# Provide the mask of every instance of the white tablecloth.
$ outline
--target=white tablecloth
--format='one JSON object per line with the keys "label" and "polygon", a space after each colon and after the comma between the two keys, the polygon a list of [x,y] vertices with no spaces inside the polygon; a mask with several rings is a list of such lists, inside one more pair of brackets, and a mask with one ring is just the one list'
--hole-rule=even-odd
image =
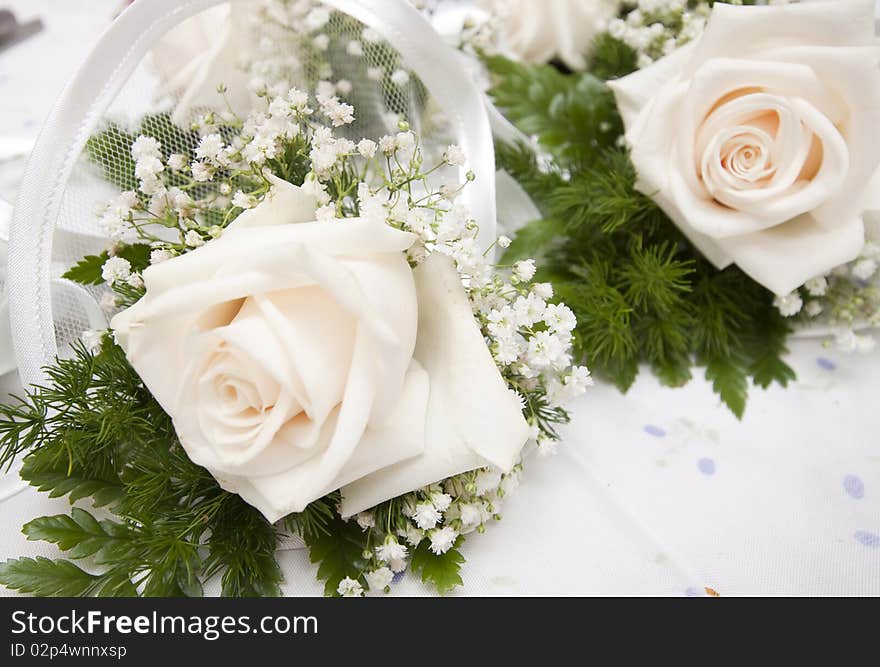
{"label": "white tablecloth", "polygon": [[[849,356],[826,350],[816,341],[794,341],[790,361],[799,378],[789,389],[754,390],[745,418],[740,422],[727,412],[701,379],[680,390],[663,389],[646,372],[626,397],[606,385],[595,386],[576,406],[557,457],[530,460],[520,491],[505,505],[504,520],[465,544],[464,595],[607,594],[707,595],[706,588],[721,594],[880,595],[880,351],[868,356]],[[118,7],[116,0],[16,0],[6,3],[23,18],[38,14],[49,24],[46,33],[0,56],[0,135],[34,133],[65,80]],[[52,545],[27,542],[19,531],[22,523],[38,515],[67,511],[68,504],[27,489],[0,507],[0,559],[24,555],[60,555]],[[287,595],[320,593],[304,550],[282,552]],[[22,165],[0,165],[0,197],[13,195]],[[395,589],[401,594],[424,594],[426,589],[410,574]]]}

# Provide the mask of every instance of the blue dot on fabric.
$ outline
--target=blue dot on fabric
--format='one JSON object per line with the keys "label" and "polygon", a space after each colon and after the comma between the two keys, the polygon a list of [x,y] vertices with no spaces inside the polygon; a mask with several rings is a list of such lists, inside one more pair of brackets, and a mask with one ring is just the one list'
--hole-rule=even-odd
{"label": "blue dot on fabric", "polygon": [[880,548],[880,535],[866,531],[857,531],[854,535],[856,541],[869,548]]}
{"label": "blue dot on fabric", "polygon": [[703,597],[703,592],[698,589],[693,587],[690,587],[685,590],[684,595],[687,597]]}
{"label": "blue dot on fabric", "polygon": [[666,431],[660,427],[653,425],[649,424],[644,427],[644,431],[648,434],[657,437],[663,437],[666,435]]}
{"label": "blue dot on fabric", "polygon": [[859,477],[850,474],[844,477],[843,484],[846,493],[853,498],[858,500],[863,498],[865,490],[864,488],[864,484]]}
{"label": "blue dot on fabric", "polygon": [[714,474],[716,470],[716,466],[714,460],[710,458],[702,458],[698,460],[697,465],[699,471],[705,475],[710,476]]}
{"label": "blue dot on fabric", "polygon": [[404,577],[405,571],[400,571],[402,572],[395,573],[392,580],[392,584],[398,584]]}
{"label": "blue dot on fabric", "polygon": [[831,371],[835,370],[837,367],[835,363],[829,359],[820,356],[817,360],[817,364],[822,368],[826,370]]}

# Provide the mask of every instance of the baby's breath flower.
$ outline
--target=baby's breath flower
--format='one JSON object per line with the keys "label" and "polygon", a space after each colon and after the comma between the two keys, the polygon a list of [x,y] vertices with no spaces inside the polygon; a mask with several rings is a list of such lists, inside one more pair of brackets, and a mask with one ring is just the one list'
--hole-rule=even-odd
{"label": "baby's breath flower", "polygon": [[195,230],[191,230],[186,233],[184,240],[186,245],[191,248],[196,248],[201,246],[205,244],[205,242],[201,235]]}
{"label": "baby's breath flower", "polygon": [[381,562],[389,562],[393,560],[401,560],[406,558],[407,554],[407,548],[399,543],[393,535],[389,535],[381,545],[375,548],[376,556]]}
{"label": "baby's breath flower", "polygon": [[450,526],[446,526],[441,528],[433,530],[429,533],[430,544],[429,549],[436,555],[441,555],[449,551],[454,545],[459,533]]}
{"label": "baby's breath flower", "polygon": [[439,523],[442,518],[442,514],[438,511],[432,503],[420,503],[415,506],[415,511],[412,518],[416,525],[423,530],[428,530],[432,529]]}
{"label": "baby's breath flower", "polygon": [[[421,529],[411,524],[407,524],[406,528],[402,531],[402,535],[413,548],[417,547],[425,537],[425,532]],[[399,558],[403,558],[405,556],[399,556]]]}
{"label": "baby's breath flower", "polygon": [[251,209],[256,203],[253,197],[240,190],[238,190],[233,196],[231,200],[231,204],[236,207],[244,209]]}
{"label": "baby's breath flower", "polygon": [[792,317],[796,315],[800,312],[803,305],[802,299],[797,292],[793,292],[786,295],[777,295],[774,300],[773,304],[784,317]]}
{"label": "baby's breath flower", "polygon": [[377,144],[373,141],[366,138],[357,143],[357,150],[361,156],[367,159],[372,159],[375,155],[377,148]]}
{"label": "baby's breath flower", "polygon": [[362,530],[366,530],[375,526],[375,520],[374,515],[370,512],[362,512],[357,514],[355,518],[357,523]]}
{"label": "baby's breath flower", "polygon": [[100,306],[102,310],[106,313],[112,313],[118,306],[118,302],[117,297],[114,293],[107,292],[102,295],[100,302]]}
{"label": "baby's breath flower", "polygon": [[394,139],[396,148],[404,153],[409,154],[415,147],[416,142],[414,134],[410,131],[404,131],[396,134]]}
{"label": "baby's breath flower", "polygon": [[132,144],[131,149],[131,153],[132,157],[135,161],[139,161],[145,158],[159,158],[161,153],[161,143],[153,137],[143,135],[139,135]]}
{"label": "baby's breath flower", "polygon": [[225,146],[223,139],[219,134],[214,133],[202,136],[196,150],[196,157],[202,159],[213,160],[217,158]]}
{"label": "baby's breath flower", "polygon": [[292,108],[306,115],[312,112],[308,108],[308,101],[309,99],[308,94],[294,87],[294,88],[289,89],[286,99]]}
{"label": "baby's breath flower", "polygon": [[369,67],[367,70],[367,78],[372,81],[378,81],[382,79],[384,75],[384,70],[380,67]]}
{"label": "baby's breath flower", "polygon": [[812,296],[817,297],[825,296],[828,288],[828,283],[826,278],[820,276],[807,281],[805,284],[806,291]]}
{"label": "baby's breath flower", "polygon": [[430,494],[430,499],[435,508],[441,513],[446,511],[449,507],[452,501],[452,498],[449,494],[441,492],[434,492]]}
{"label": "baby's breath flower", "polygon": [[157,177],[164,170],[165,166],[160,158],[153,156],[145,156],[137,160],[135,167],[135,176],[140,179],[145,180]]}
{"label": "baby's breath flower", "polygon": [[551,283],[546,282],[544,283],[536,283],[532,285],[531,289],[533,293],[542,298],[546,300],[552,298],[554,293],[553,287]]}
{"label": "baby's breath flower", "polygon": [[181,171],[185,169],[188,163],[187,157],[182,154],[176,153],[168,157],[167,164],[170,169],[177,171]]}
{"label": "baby's breath flower", "polygon": [[481,523],[481,515],[479,510],[475,505],[468,503],[463,503],[458,506],[459,518],[463,527],[466,528],[472,528]]}
{"label": "baby's breath flower", "polygon": [[91,355],[96,355],[101,349],[104,338],[107,332],[106,330],[90,330],[92,329],[83,331],[80,337],[81,341]]}
{"label": "baby's breath flower", "polygon": [[410,75],[406,70],[402,69],[396,69],[392,74],[390,78],[393,83],[398,86],[402,87],[408,84],[410,80]]}
{"label": "baby's breath flower", "polygon": [[173,257],[172,253],[165,249],[153,249],[150,254],[150,264],[158,264],[172,258]]}
{"label": "baby's breath flower", "polygon": [[102,267],[102,278],[111,286],[117,282],[127,280],[130,275],[131,269],[131,265],[129,261],[121,257],[111,257],[106,260]]}
{"label": "baby's breath flower", "polygon": [[516,279],[521,282],[526,282],[532,279],[536,272],[536,265],[534,260],[530,259],[527,259],[516,262],[513,269],[513,274]]}
{"label": "baby's breath flower", "polygon": [[380,592],[385,590],[393,581],[394,574],[389,567],[383,566],[364,575],[371,592]]}
{"label": "baby's breath flower", "polygon": [[389,135],[385,135],[380,138],[378,146],[380,151],[387,156],[393,155],[397,148],[396,141],[394,137]]}
{"label": "baby's breath flower", "polygon": [[364,593],[362,585],[356,580],[346,576],[339,584],[336,592],[343,597],[362,597]]}
{"label": "baby's breath flower", "polygon": [[338,97],[334,96],[325,96],[319,94],[317,98],[322,112],[331,122],[334,128],[354,122],[354,107],[346,103],[340,101]]}
{"label": "baby's breath flower", "polygon": [[351,56],[356,57],[360,57],[364,55],[363,45],[360,41],[356,40],[352,40],[347,43],[346,52]]}
{"label": "baby's breath flower", "polygon": [[443,153],[443,160],[448,164],[454,166],[464,166],[466,162],[466,156],[460,147],[454,144],[448,146]]}
{"label": "baby's breath flower", "polygon": [[567,333],[573,331],[577,325],[576,317],[571,309],[564,304],[552,304],[546,307],[544,314],[544,320],[549,327],[555,332],[562,333]]}
{"label": "baby's breath flower", "polygon": [[199,182],[205,182],[209,181],[213,178],[214,172],[213,168],[205,162],[193,162],[191,166],[193,178]]}
{"label": "baby's breath flower", "polygon": [[878,266],[876,261],[872,259],[863,259],[858,261],[853,265],[852,272],[853,275],[857,280],[866,281],[870,278],[877,272]]}
{"label": "baby's breath flower", "polygon": [[406,559],[393,559],[388,562],[388,566],[393,572],[397,573],[402,572],[406,569],[407,563]]}
{"label": "baby's breath flower", "polygon": [[806,305],[804,309],[808,316],[814,318],[819,316],[824,310],[823,306],[819,300],[811,300],[806,303]]}
{"label": "baby's breath flower", "polygon": [[498,468],[487,468],[480,471],[477,475],[475,481],[475,492],[477,496],[482,496],[498,488],[501,481],[502,473]]}

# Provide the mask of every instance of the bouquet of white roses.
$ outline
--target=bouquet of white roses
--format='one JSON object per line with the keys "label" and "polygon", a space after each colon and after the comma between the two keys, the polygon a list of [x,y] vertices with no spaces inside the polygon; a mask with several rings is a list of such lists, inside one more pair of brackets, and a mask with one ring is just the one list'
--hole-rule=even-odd
{"label": "bouquet of white roses", "polygon": [[743,414],[750,379],[759,386],[789,382],[795,375],[783,359],[787,337],[795,330],[820,331],[846,349],[871,350],[874,342],[857,328],[880,322],[874,176],[880,161],[875,128],[880,116],[880,42],[875,34],[873,4],[867,0],[828,2],[701,2],[694,0],[623,1],[590,45],[583,45],[583,63],[564,57],[565,65],[527,64],[478,49],[494,78],[491,93],[500,109],[524,132],[522,145],[498,147],[502,164],[533,195],[542,217],[520,231],[506,257],[512,261],[526,253],[541,258],[545,273],[579,316],[579,338],[595,372],[626,390],[634,381],[640,363],[648,363],[664,383],[676,387],[690,380],[693,366],[704,366],[720,397],[739,417]]}
{"label": "bouquet of white roses", "polygon": [[[0,407],[0,464],[21,460],[21,477],[51,495],[90,500],[96,511],[78,507],[69,514],[37,518],[23,528],[28,538],[52,541],[74,561],[20,558],[0,565],[0,582],[19,591],[43,595],[200,595],[203,581],[218,574],[225,595],[278,595],[282,576],[274,555],[280,541],[293,534],[303,539],[328,595],[387,592],[396,574],[410,567],[443,593],[460,584],[461,544],[468,534],[483,532],[517,484],[527,452],[552,453],[567,414],[563,406],[591,383],[589,371],[572,360],[574,316],[547,283],[536,282],[534,261],[497,265],[479,225],[462,201],[471,181],[492,176],[468,171],[469,157],[457,144],[426,143],[397,112],[393,131],[373,138],[357,136],[359,108],[341,98],[347,87],[321,80],[310,93],[286,81],[287,71],[261,59],[247,64],[275,74],[249,80],[246,95],[217,80],[215,109],[198,102],[192,124],[182,123],[183,107],[144,117],[135,131],[113,122],[90,138],[85,157],[117,191],[97,211],[97,225],[108,241],[104,250],[82,256],[58,278],[92,294],[111,317],[108,328],[88,328],[22,400]],[[282,3],[304,27],[296,39],[314,45],[313,31],[351,22],[320,7],[307,10]],[[198,85],[217,68],[214,60],[197,77]],[[232,96],[253,109],[241,116]],[[348,45],[342,57],[363,57]]]}

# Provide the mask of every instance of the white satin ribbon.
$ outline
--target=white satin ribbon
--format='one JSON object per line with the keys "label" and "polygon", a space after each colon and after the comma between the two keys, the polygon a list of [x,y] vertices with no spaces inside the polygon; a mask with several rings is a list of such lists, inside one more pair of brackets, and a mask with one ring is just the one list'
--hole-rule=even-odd
{"label": "white satin ribbon", "polygon": [[[68,280],[55,277],[52,281],[54,299],[70,308],[77,308],[82,311],[76,315],[85,314],[91,328],[98,329],[106,328],[107,322],[102,310],[89,292],[81,286]],[[0,401],[4,402],[9,399],[5,392],[21,388],[12,375],[16,368],[8,300],[5,284],[0,297],[0,373],[3,389],[0,396]],[[0,504],[25,489],[28,485],[18,476],[23,457],[17,457],[8,470],[0,470]],[[13,211],[12,206],[0,199],[0,265],[3,269],[0,273],[0,281],[5,282],[7,270],[6,260],[10,223]]]}

